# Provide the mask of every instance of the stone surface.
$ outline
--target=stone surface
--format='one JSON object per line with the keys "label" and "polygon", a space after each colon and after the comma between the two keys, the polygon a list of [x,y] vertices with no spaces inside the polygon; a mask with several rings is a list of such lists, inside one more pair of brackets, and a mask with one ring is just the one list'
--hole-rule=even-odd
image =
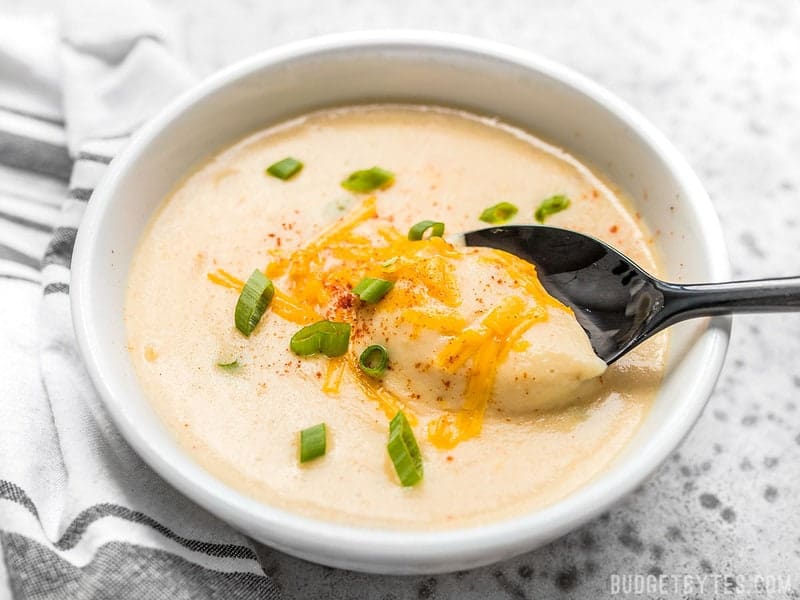
{"label": "stone surface", "polygon": [[[319,34],[354,29],[399,27],[437,29],[481,36],[539,52],[590,76],[638,109],[670,138],[698,172],[720,214],[736,278],[800,274],[800,5],[787,1],[765,3],[695,2],[520,2],[454,0],[386,2],[352,0],[263,3],[254,1],[174,0],[167,4],[185,31],[188,58],[202,74],[272,45]],[[434,577],[378,577],[319,567],[264,548],[265,565],[291,598],[441,598],[478,599],[563,597],[595,599],[615,592],[613,574],[689,576],[687,589],[668,578],[662,597],[708,597],[728,590],[732,580],[746,596],[760,596],[756,575],[794,578],[790,591],[783,585],[769,587],[773,597],[797,597],[800,586],[800,408],[800,315],[737,317],[728,359],[717,389],[699,422],[679,449],[637,492],[602,517],[549,546],[504,563],[477,570]]]}

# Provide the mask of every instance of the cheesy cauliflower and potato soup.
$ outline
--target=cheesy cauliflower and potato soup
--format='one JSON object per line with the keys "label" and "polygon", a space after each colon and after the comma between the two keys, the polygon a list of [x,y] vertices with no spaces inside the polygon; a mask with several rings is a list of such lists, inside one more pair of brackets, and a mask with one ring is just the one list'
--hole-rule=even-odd
{"label": "cheesy cauliflower and potato soup", "polygon": [[598,474],[631,438],[653,399],[663,371],[667,337],[660,335],[606,369],[570,310],[544,291],[531,264],[496,249],[455,247],[447,235],[497,224],[537,223],[580,230],[615,245],[651,272],[659,274],[645,226],[627,209],[624,199],[574,158],[516,129],[460,112],[436,108],[379,105],[321,111],[253,135],[214,157],[181,183],[154,218],[137,251],[128,282],[126,318],[130,352],[144,392],[182,447],[216,477],[259,500],[307,516],[367,526],[427,529],[476,525],[530,511],[562,498]]}

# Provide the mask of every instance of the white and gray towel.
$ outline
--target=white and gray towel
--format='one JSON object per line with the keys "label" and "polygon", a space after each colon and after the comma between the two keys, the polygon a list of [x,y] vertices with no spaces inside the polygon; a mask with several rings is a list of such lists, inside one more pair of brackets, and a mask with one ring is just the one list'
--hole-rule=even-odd
{"label": "white and gray towel", "polygon": [[144,2],[67,1],[63,14],[46,17],[0,16],[0,541],[0,597],[22,600],[113,598],[118,599],[279,599],[278,587],[263,573],[253,543],[171,489],[139,459],[115,431],[89,380],[76,348],[69,309],[70,257],[86,203],[107,166],[135,128],[192,82],[177,56],[171,27],[164,17]]}

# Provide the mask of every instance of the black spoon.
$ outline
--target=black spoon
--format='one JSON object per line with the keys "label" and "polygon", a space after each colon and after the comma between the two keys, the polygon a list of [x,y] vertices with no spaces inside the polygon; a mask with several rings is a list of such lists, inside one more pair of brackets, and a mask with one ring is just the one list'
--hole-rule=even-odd
{"label": "black spoon", "polygon": [[618,251],[597,239],[572,231],[553,227],[521,225],[490,228],[462,234],[464,245],[488,247],[506,251],[534,264],[542,284],[550,294],[573,309],[577,320],[587,333],[596,354],[609,365],[640,343],[661,330],[685,319],[725,314],[800,311],[800,277],[721,283],[682,285],[664,282],[650,275]]}

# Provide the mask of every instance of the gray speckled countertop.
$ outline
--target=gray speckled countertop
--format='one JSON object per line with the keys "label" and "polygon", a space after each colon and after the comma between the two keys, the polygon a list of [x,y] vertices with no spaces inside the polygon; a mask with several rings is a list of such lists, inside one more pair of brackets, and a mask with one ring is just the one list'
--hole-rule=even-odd
{"label": "gray speckled countertop", "polygon": [[[523,2],[458,0],[381,2],[374,0],[259,2],[255,0],[170,0],[167,4],[185,30],[189,60],[203,74],[252,53],[277,44],[327,32],[369,28],[412,27],[468,33],[520,46],[556,59],[595,79],[638,109],[670,138],[694,167],[710,193],[722,221],[736,278],[800,274],[800,4],[789,0],[767,2],[642,2],[635,0],[600,3],[589,0]],[[744,597],[761,597],[756,576],[762,575],[775,598],[800,596],[800,361],[800,314],[737,318],[726,366],[716,390],[697,426],[670,459],[634,494],[595,521],[544,548],[498,565],[436,577],[380,577],[327,569],[263,548],[265,564],[290,598],[445,598],[474,599],[563,597],[595,599],[615,592],[613,575],[668,575],[666,587],[638,597],[712,597],[715,584],[719,595],[738,592]]]}

